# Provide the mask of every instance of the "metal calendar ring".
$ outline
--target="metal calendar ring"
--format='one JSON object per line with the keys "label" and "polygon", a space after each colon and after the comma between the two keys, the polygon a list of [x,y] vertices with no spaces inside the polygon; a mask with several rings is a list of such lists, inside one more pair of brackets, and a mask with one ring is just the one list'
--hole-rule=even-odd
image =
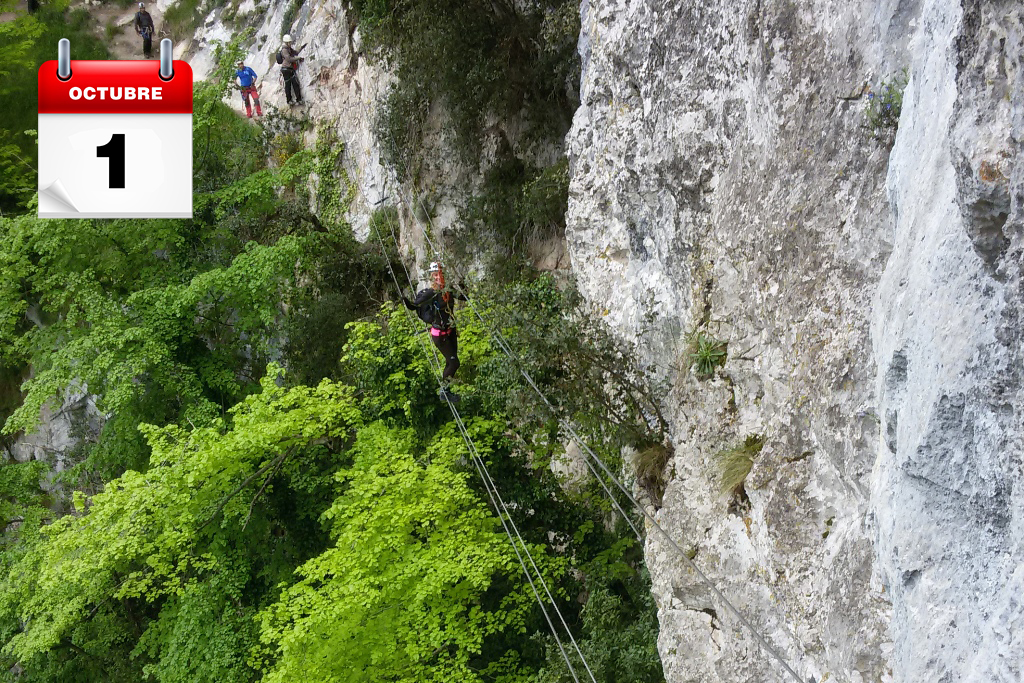
{"label": "metal calendar ring", "polygon": [[71,76],[70,59],[70,43],[68,39],[63,38],[58,41],[58,78],[63,81],[69,80]]}
{"label": "metal calendar ring", "polygon": [[173,55],[172,41],[168,38],[163,38],[160,43],[160,66],[159,75],[162,80],[167,81],[171,80],[174,75],[172,63]]}

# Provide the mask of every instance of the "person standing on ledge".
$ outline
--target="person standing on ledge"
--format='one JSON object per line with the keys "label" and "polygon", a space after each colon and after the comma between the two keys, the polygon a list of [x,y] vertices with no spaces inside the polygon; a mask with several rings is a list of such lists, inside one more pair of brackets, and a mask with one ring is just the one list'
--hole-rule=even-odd
{"label": "person standing on ledge", "polygon": [[281,72],[285,82],[285,90],[286,100],[289,105],[294,103],[301,104],[303,100],[298,78],[296,71],[304,59],[298,54],[306,47],[306,43],[296,49],[292,45],[292,37],[286,33],[282,39],[283,45],[278,54],[278,62],[281,66]]}
{"label": "person standing on ledge", "polygon": [[138,35],[142,36],[143,40],[143,52],[146,59],[151,58],[152,48],[152,38],[155,31],[155,27],[151,16],[145,9],[144,3],[139,2],[138,7],[139,9],[134,18],[134,27]]}
{"label": "person standing on ledge", "polygon": [[257,116],[262,116],[261,104],[259,94],[255,84],[257,79],[257,75],[252,68],[245,65],[243,60],[239,60],[236,65],[236,74],[248,119],[253,117],[249,99],[251,94],[255,104]]}

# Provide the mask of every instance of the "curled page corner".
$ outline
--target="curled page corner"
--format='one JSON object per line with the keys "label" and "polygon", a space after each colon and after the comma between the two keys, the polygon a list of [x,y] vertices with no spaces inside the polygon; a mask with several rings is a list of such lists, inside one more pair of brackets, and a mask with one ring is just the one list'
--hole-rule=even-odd
{"label": "curled page corner", "polygon": [[[69,212],[78,213],[80,212],[59,178],[46,187],[39,191],[40,201],[40,212]],[[44,209],[44,204],[47,205]]]}

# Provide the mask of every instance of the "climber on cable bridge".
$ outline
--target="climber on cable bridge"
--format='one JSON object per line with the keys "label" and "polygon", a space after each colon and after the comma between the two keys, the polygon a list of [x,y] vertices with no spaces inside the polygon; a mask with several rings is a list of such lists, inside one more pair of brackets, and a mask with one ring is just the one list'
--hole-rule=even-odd
{"label": "climber on cable bridge", "polygon": [[446,361],[442,374],[442,386],[439,395],[442,399],[451,402],[459,401],[459,397],[448,388],[460,364],[458,357],[458,336],[452,309],[454,300],[467,300],[463,294],[454,295],[444,290],[444,276],[439,263],[433,261],[429,268],[431,286],[416,293],[412,301],[401,295],[406,307],[416,312],[419,318],[430,325],[429,330],[432,341]]}

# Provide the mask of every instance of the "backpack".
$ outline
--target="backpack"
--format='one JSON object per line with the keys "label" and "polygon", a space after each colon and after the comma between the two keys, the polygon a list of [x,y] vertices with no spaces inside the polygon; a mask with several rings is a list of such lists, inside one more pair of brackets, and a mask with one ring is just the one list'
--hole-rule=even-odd
{"label": "backpack", "polygon": [[435,318],[435,313],[432,306],[423,306],[418,308],[417,309],[417,315],[421,320],[429,325],[433,325]]}
{"label": "backpack", "polygon": [[435,307],[433,304],[433,291],[428,289],[418,291],[413,300],[417,316],[424,322],[432,326],[436,319]]}
{"label": "backpack", "polygon": [[430,289],[425,289],[417,293],[414,300],[417,316],[425,323],[442,330],[451,329],[451,318],[450,313],[447,309],[447,304],[444,300],[444,294]]}
{"label": "backpack", "polygon": [[276,55],[276,62],[278,65],[282,64],[284,60],[283,56],[279,50]]}

